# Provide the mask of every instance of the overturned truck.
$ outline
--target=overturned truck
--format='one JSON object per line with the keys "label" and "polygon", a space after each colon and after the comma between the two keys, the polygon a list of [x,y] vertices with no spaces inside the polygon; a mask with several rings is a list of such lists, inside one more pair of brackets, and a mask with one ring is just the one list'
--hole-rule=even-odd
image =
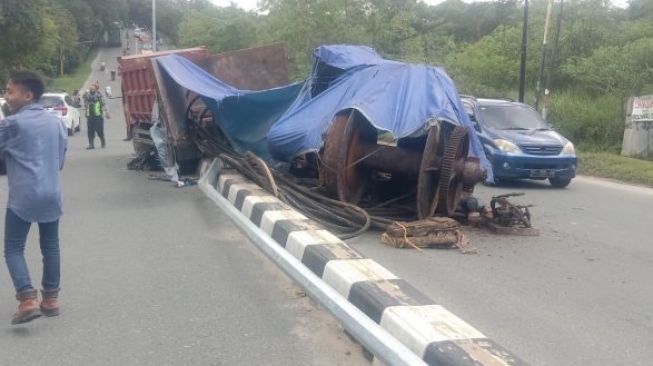
{"label": "overturned truck", "polygon": [[155,147],[149,130],[161,118],[167,130],[168,149],[171,159],[190,172],[195,168],[202,154],[188,134],[187,126],[184,122],[184,108],[188,103],[191,92],[173,83],[164,82],[156,59],[164,56],[175,55],[184,59],[224,82],[239,88],[253,90],[263,90],[287,84],[289,79],[286,51],[283,45],[278,43],[265,46],[211,55],[205,47],[172,50],[139,55],[118,57],[118,61],[121,67],[123,104],[125,116],[127,139],[132,140],[135,152],[140,154]]}
{"label": "overturned truck", "polygon": [[[270,60],[252,64],[250,70],[246,63],[236,64],[230,72],[222,75],[199,62],[176,54],[158,56],[151,59],[157,97],[161,102],[161,116],[168,129],[168,140],[178,146],[182,130],[203,157],[223,156],[237,166],[237,159],[249,155],[250,171],[274,170],[274,174],[266,173],[291,186],[309,187],[311,194],[318,192],[333,199],[362,207],[382,225],[397,219],[408,220],[435,216],[455,216],[462,213],[475,185],[491,173],[480,142],[466,114],[454,85],[444,71],[436,67],[385,60],[369,47],[345,45],[321,46],[315,50],[311,75],[303,82],[272,86],[277,80],[252,87],[226,75],[237,71],[261,81],[269,77]],[[307,206],[289,197],[289,203],[299,206]]]}

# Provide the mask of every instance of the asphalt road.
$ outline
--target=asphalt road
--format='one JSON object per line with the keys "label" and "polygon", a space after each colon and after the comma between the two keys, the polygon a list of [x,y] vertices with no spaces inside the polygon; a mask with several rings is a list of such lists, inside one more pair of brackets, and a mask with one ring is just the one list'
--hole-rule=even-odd
{"label": "asphalt road", "polygon": [[[352,343],[334,319],[318,308],[247,241],[230,222],[196,187],[176,188],[165,182],[147,180],[148,173],[128,171],[125,166],[131,157],[131,143],[121,141],[125,134],[120,98],[108,101],[113,119],[106,121],[107,148],[86,151],[86,125],[82,123],[82,132],[69,139],[69,151],[63,175],[65,210],[61,223],[62,277],[62,314],[55,318],[42,318],[22,326],[10,326],[10,319],[17,304],[8,274],[3,264],[0,272],[0,365],[337,365],[367,365],[359,346]],[[29,237],[27,254],[35,286],[39,286],[41,271],[37,229],[33,227]],[[115,68],[120,49],[104,49],[94,64],[94,70],[98,70],[100,61],[105,60],[109,69]],[[89,79],[113,86],[114,96],[120,93],[119,80],[110,84],[107,75],[95,71]],[[6,201],[7,185],[4,175],[0,180],[0,200]]]}
{"label": "asphalt road", "polygon": [[516,201],[533,204],[534,225],[541,229],[540,237],[505,237],[478,230],[467,230],[479,254],[465,255],[456,250],[426,250],[422,253],[408,249],[393,249],[381,243],[376,233],[348,241],[359,251],[375,259],[398,276],[407,280],[471,324],[533,365],[651,365],[653,361],[653,217],[653,189],[628,186],[591,178],[579,177],[566,189],[552,189],[548,184],[537,182],[516,183],[511,186],[499,188],[479,186],[476,190],[478,196],[488,202],[492,195],[514,191],[526,192],[526,196]]}

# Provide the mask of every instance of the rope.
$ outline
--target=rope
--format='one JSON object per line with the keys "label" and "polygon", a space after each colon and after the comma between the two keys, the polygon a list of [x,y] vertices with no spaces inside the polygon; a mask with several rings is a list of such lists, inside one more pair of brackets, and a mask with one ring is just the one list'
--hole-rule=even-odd
{"label": "rope", "polygon": [[[244,176],[262,187],[283,202],[298,210],[324,227],[336,232],[337,236],[341,239],[349,239],[360,235],[370,228],[383,229],[394,221],[409,221],[415,218],[414,210],[400,205],[410,194],[406,194],[379,205],[365,209],[353,204],[329,198],[321,193],[321,187],[309,187],[299,184],[299,180],[283,172],[269,166],[261,159],[253,153],[240,154],[226,143],[217,139],[214,133],[199,125],[191,115],[193,105],[202,99],[193,97],[186,110],[187,122],[191,138],[202,153],[208,156],[218,157],[222,159]],[[204,107],[203,111],[196,115],[205,117],[208,110]],[[318,164],[324,164],[318,158]]]}

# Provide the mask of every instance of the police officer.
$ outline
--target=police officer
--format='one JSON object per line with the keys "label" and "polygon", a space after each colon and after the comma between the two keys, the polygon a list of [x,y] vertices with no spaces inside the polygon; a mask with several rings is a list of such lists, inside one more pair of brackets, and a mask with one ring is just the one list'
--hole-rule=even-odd
{"label": "police officer", "polygon": [[98,84],[93,84],[86,99],[86,109],[87,125],[89,144],[86,150],[94,149],[94,143],[96,132],[101,142],[101,147],[105,148],[106,144],[104,134],[104,118],[110,118]]}

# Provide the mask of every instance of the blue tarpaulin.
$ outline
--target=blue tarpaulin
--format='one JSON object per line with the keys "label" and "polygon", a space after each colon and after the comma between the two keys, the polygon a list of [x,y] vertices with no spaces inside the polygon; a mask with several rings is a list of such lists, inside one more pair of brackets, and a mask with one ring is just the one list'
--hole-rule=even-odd
{"label": "blue tarpaulin", "polygon": [[410,64],[385,60],[369,47],[345,45],[321,46],[315,50],[312,74],[306,82],[258,92],[238,90],[217,79],[184,58],[174,55],[158,57],[159,64],[176,83],[202,96],[206,104],[218,117],[218,123],[237,150],[250,150],[269,160],[288,161],[301,154],[319,150],[324,144],[323,138],[335,115],[346,110],[354,109],[360,112],[377,130],[390,132],[397,138],[423,135],[432,122],[441,121],[469,127],[471,154],[480,158],[482,167],[488,171],[488,180],[492,179],[491,169],[472,123],[466,114],[453,82],[442,69],[431,66]]}
{"label": "blue tarpaulin", "polygon": [[296,83],[268,90],[258,91],[239,90],[216,78],[187,59],[177,55],[158,56],[157,60],[162,70],[163,77],[172,79],[175,83],[199,95],[216,117],[216,122],[236,151],[243,153],[251,151],[265,159],[271,159],[267,147],[267,134],[271,127],[296,99],[302,88],[303,83]]}
{"label": "blue tarpaulin", "polygon": [[471,154],[480,158],[482,167],[488,171],[488,179],[492,181],[492,172],[472,122],[468,118],[453,82],[443,70],[437,67],[384,60],[369,47],[342,45],[318,47],[315,51],[313,72],[296,101],[280,119],[273,124],[268,135],[269,150],[275,159],[286,160],[303,153],[319,150],[323,144],[323,136],[337,113],[350,109],[358,110],[377,130],[392,132],[396,139],[424,134],[431,123],[436,120],[469,127]]}

